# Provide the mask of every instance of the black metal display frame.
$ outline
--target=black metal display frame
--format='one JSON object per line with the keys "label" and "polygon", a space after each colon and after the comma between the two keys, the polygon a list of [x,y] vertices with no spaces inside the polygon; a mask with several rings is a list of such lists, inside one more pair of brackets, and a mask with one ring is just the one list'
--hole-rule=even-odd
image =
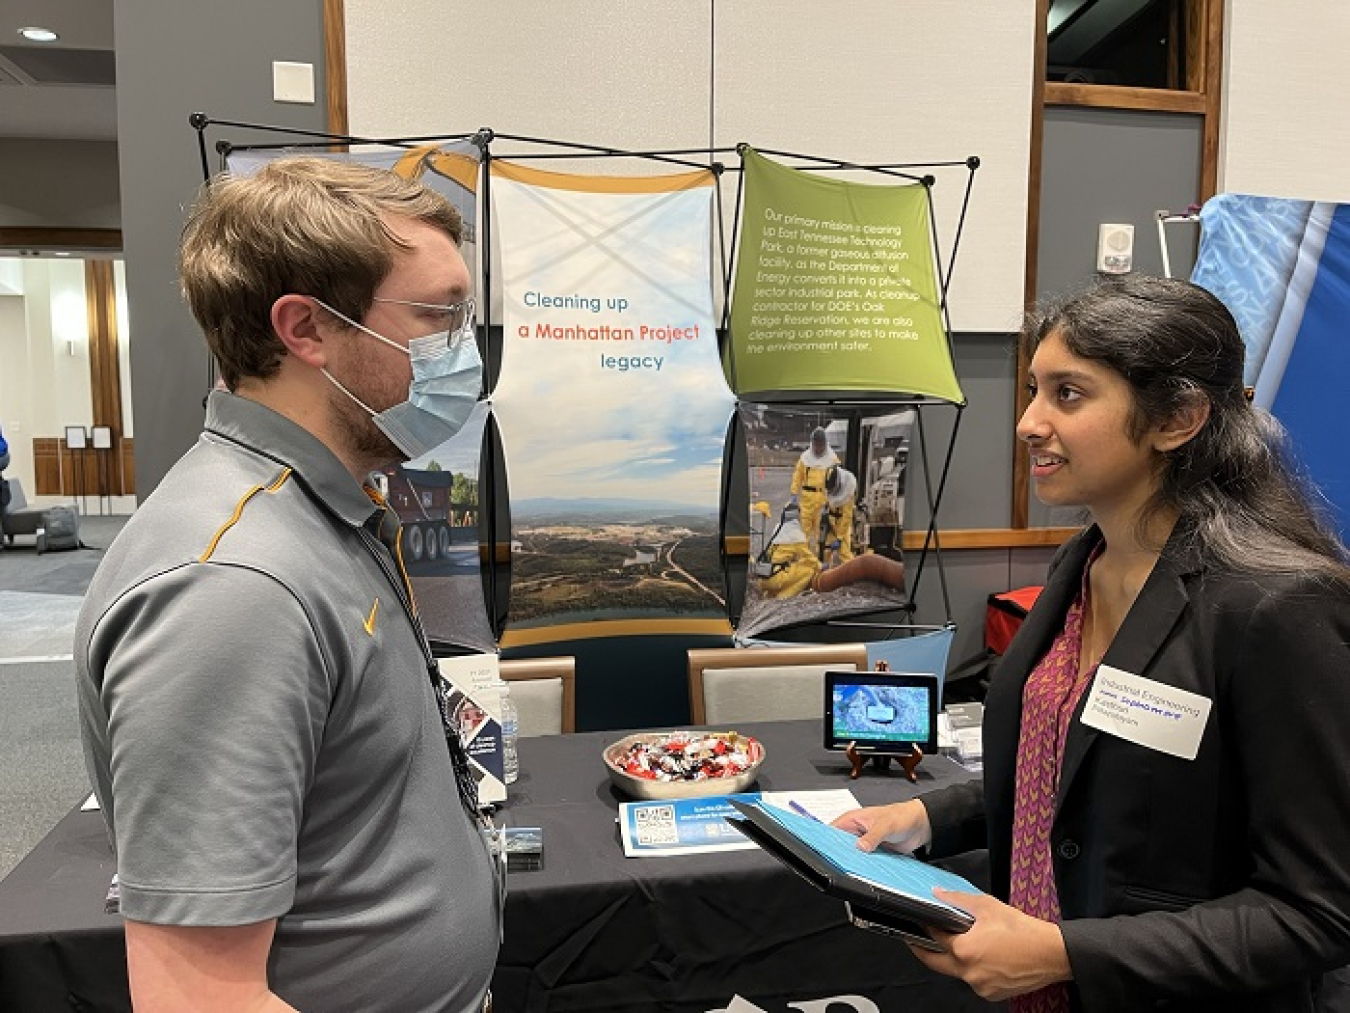
{"label": "black metal display frame", "polygon": [[[504,157],[514,162],[560,159],[635,159],[712,172],[714,178],[716,226],[722,288],[722,312],[718,329],[719,353],[726,354],[745,173],[740,160],[748,145],[634,150],[555,139],[498,132],[490,128],[412,136],[376,137],[332,133],[214,118],[195,112],[188,121],[196,133],[204,181],[212,180],[207,131],[218,127],[284,137],[276,142],[238,143],[222,138],[213,142],[222,172],[231,153],[249,151],[352,153],[352,146],[407,149],[450,142],[469,142],[479,149],[482,166],[478,191],[479,306],[484,324],[479,338],[488,394],[501,366],[498,357],[504,344],[499,327],[493,326],[491,161]],[[816,393],[758,392],[743,401],[853,413],[915,410],[929,521],[908,588],[908,600],[897,610],[903,614],[899,622],[868,622],[869,613],[808,624],[873,629],[897,636],[954,627],[937,522],[966,402],[918,396],[902,391]],[[933,253],[939,289],[939,308],[949,356],[955,357],[947,296],[981,159],[975,156],[949,161],[861,163],[830,157],[766,148],[753,149],[794,169],[869,174],[923,185],[927,199]],[[503,540],[502,521],[506,511],[480,508],[480,532],[486,544],[484,582],[493,634],[500,637],[505,625],[508,581],[499,582],[499,548],[510,543],[509,522]],[[937,171],[965,169],[964,190],[951,248],[944,262],[940,245],[933,193]],[[936,566],[946,620],[941,626],[914,624],[917,592],[930,552]],[[956,412],[936,483],[930,465],[923,409],[949,408]],[[726,548],[732,454],[724,456],[720,550],[724,577],[730,587],[732,571]],[[493,496],[498,487],[497,454],[489,451],[491,425],[480,464],[479,496]],[[737,178],[730,239],[726,233],[721,180],[729,172]],[[208,354],[208,390],[216,383],[215,362]],[[734,355],[727,355],[732,389],[736,387]]]}

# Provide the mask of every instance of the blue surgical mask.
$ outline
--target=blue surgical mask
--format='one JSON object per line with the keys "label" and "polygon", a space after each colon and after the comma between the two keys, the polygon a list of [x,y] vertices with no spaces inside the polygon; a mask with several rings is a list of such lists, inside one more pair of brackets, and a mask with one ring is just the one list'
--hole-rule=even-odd
{"label": "blue surgical mask", "polygon": [[410,355],[413,374],[408,399],[379,413],[366,405],[324,369],[325,377],[371,416],[373,423],[410,459],[420,457],[455,436],[464,425],[478,399],[482,382],[482,364],[473,331],[473,314],[471,305],[463,326],[457,332],[442,331],[412,340],[406,348],[349,318],[316,299],[319,304],[336,316],[365,333]]}

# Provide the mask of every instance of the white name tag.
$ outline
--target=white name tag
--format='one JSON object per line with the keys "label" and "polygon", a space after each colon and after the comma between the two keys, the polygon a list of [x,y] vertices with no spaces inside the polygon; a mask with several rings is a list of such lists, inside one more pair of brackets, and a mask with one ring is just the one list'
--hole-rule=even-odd
{"label": "white name tag", "polygon": [[1140,745],[1188,760],[1195,759],[1212,704],[1206,697],[1104,665],[1099,667],[1082,716],[1084,724]]}

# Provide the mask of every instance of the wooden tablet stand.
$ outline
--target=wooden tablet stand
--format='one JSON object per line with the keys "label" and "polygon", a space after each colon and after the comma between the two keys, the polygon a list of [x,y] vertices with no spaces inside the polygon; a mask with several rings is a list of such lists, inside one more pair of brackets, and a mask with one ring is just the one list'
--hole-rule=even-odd
{"label": "wooden tablet stand", "polygon": [[[892,759],[897,760],[909,782],[917,783],[917,769],[924,757],[923,751],[915,744],[911,744],[911,751],[907,754],[894,754],[860,753],[851,742],[844,752],[851,762],[850,779],[857,779],[861,774],[863,767],[870,758],[875,766],[882,771],[889,770]],[[889,665],[885,660],[877,661],[876,672],[886,672],[890,670]]]}
{"label": "wooden tablet stand", "polygon": [[899,763],[908,781],[917,783],[917,769],[924,757],[923,751],[916,745],[911,745],[911,752],[907,754],[864,754],[859,752],[852,743],[845,750],[845,755],[849,758],[852,765],[850,779],[858,779],[865,764],[870,758],[879,770],[888,770],[893,758]]}

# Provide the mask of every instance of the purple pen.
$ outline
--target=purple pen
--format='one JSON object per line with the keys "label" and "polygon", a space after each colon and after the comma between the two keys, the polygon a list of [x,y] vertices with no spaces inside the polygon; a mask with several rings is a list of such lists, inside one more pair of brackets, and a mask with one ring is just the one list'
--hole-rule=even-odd
{"label": "purple pen", "polygon": [[814,815],[794,800],[789,800],[788,805],[790,809],[800,815],[817,822],[823,822]]}

